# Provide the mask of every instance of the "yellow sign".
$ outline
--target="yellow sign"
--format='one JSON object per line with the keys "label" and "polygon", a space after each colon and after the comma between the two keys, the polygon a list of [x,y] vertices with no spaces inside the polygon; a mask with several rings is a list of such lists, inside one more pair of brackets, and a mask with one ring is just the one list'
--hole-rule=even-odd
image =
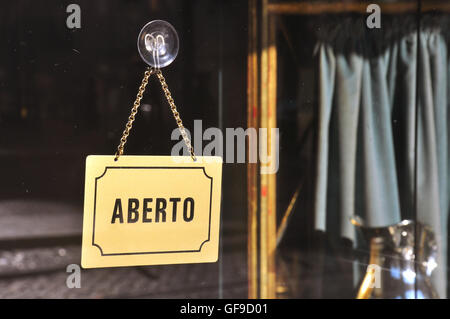
{"label": "yellow sign", "polygon": [[221,157],[197,157],[195,163],[190,157],[154,156],[122,156],[115,162],[115,156],[88,156],[86,162],[85,197],[81,264],[85,268],[146,265],[186,263],[216,262],[218,258],[222,161]]}

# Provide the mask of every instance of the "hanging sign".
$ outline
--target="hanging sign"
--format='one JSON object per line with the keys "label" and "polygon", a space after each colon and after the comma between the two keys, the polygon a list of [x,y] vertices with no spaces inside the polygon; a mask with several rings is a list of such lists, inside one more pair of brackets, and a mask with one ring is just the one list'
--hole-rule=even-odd
{"label": "hanging sign", "polygon": [[[169,65],[175,58],[178,51],[178,37],[174,28],[167,22],[160,20],[153,20],[143,27],[138,38],[138,49],[143,59],[150,67],[145,72],[129,117],[115,155],[88,156],[86,162],[85,195],[81,265],[85,268],[148,265],[187,263],[214,262],[218,259],[221,189],[222,158],[212,156],[196,157],[192,145],[165,79],[160,68]],[[157,77],[190,155],[191,156],[123,156],[124,149],[149,79],[154,73]]]}
{"label": "hanging sign", "polygon": [[84,268],[187,263],[214,262],[218,260],[222,158],[218,157],[197,157],[195,162],[189,157],[151,156],[122,156],[115,162],[115,156],[88,156],[86,162],[85,198],[81,263]]}

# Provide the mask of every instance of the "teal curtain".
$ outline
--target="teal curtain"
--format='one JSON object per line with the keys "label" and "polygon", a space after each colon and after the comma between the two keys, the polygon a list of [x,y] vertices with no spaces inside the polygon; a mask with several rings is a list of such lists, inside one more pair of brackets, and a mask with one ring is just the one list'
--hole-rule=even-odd
{"label": "teal curtain", "polygon": [[362,217],[366,224],[373,227],[386,226],[397,223],[404,219],[416,219],[434,229],[438,246],[438,266],[433,275],[432,282],[441,297],[446,297],[447,221],[449,210],[450,171],[449,166],[449,109],[450,68],[448,48],[448,17],[422,19],[420,29],[413,17],[402,19],[393,19],[379,31],[371,31],[365,28],[363,19],[350,19],[335,24],[323,32],[316,49],[319,62],[318,106],[317,161],[314,206],[316,228],[350,239],[355,241],[355,229],[349,219],[355,215]]}

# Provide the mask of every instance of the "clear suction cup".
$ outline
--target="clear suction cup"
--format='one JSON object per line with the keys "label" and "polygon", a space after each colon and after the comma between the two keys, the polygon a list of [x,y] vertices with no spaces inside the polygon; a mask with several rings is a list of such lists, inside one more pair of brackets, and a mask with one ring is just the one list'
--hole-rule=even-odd
{"label": "clear suction cup", "polygon": [[146,63],[155,68],[161,68],[165,67],[174,61],[178,53],[179,41],[177,33],[173,26],[167,22],[162,20],[153,20],[145,25],[140,31],[137,44],[139,53],[141,57]]}

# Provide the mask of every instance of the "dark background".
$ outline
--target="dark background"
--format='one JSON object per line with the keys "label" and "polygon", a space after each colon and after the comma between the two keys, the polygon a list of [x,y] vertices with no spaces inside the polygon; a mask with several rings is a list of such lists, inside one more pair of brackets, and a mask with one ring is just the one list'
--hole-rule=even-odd
{"label": "dark background", "polygon": [[[0,297],[53,297],[164,296],[190,296],[219,297],[236,288],[230,296],[246,297],[246,183],[245,164],[224,164],[222,204],[223,228],[222,244],[226,252],[216,264],[126,268],[120,269],[83,271],[82,289],[68,290],[65,285],[65,265],[79,262],[79,246],[81,234],[85,157],[90,154],[114,154],[132,106],[146,66],[138,54],[136,43],[139,31],[149,20],[160,19],[170,22],[179,33],[180,49],[175,61],[163,71],[186,128],[193,130],[193,119],[203,119],[203,127],[246,127],[247,1],[174,0],[154,1],[97,0],[93,1],[42,1],[20,0],[0,3],[0,164],[0,246],[4,248],[0,254]],[[126,147],[124,154],[168,155],[176,141],[170,141],[170,135],[176,125],[156,77],[152,77],[148,86]],[[81,29],[68,29],[66,8],[71,2],[81,6]],[[159,283],[168,278],[173,282]],[[118,280],[128,284],[117,285]]]}

